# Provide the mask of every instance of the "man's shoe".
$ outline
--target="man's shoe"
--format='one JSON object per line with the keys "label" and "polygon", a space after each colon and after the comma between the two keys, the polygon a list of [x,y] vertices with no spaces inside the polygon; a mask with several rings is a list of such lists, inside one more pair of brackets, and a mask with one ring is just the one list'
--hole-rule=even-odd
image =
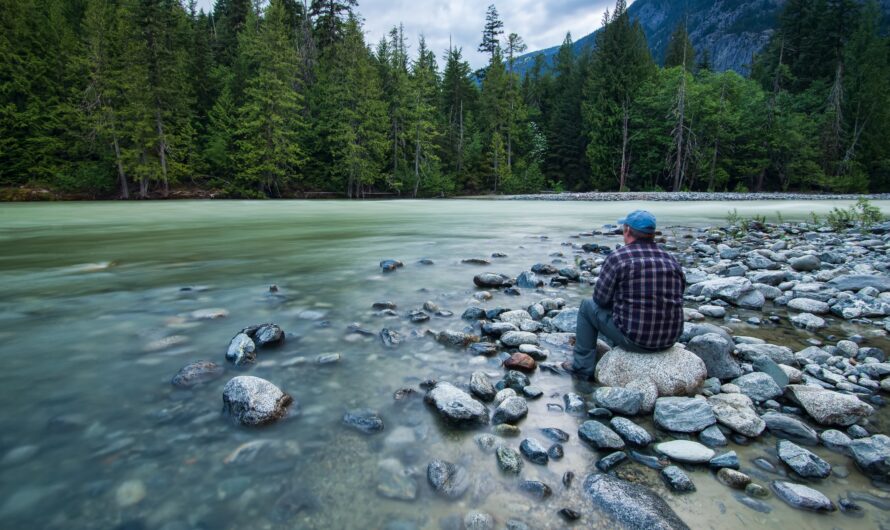
{"label": "man's shoe", "polygon": [[572,376],[589,382],[593,382],[595,377],[592,375],[588,375],[581,372],[576,369],[571,361],[563,361],[560,366],[564,370]]}

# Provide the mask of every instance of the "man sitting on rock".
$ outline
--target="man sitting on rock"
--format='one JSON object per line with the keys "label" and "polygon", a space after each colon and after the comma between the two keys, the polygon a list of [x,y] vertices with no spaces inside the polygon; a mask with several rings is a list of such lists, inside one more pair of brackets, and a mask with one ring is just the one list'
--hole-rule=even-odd
{"label": "man sitting on rock", "polygon": [[683,299],[686,283],[682,268],[672,256],[657,246],[654,240],[657,219],[649,211],[635,210],[620,220],[625,246],[608,255],[601,269],[592,299],[583,300],[578,313],[573,361],[565,361],[562,366],[569,372],[592,381],[594,377],[598,351],[597,345],[600,332],[613,346],[637,353],[651,353],[671,348],[683,331]]}

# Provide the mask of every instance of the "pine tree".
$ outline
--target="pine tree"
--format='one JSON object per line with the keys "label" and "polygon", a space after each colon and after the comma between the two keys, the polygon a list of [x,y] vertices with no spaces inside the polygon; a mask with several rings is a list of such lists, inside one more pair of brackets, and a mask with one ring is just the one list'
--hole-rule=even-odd
{"label": "pine tree", "polygon": [[[480,107],[485,132],[488,137],[488,155],[491,162],[491,184],[493,192],[497,193],[499,183],[505,172],[509,172],[509,166],[507,162],[506,149],[504,145],[504,138],[508,131],[511,119],[510,104],[511,99],[509,78],[502,59],[499,47],[495,52],[489,65],[483,84]],[[500,162],[501,151],[503,151],[504,161]],[[498,144],[494,144],[496,137]]]}
{"label": "pine tree", "polygon": [[503,29],[504,25],[500,18],[495,5],[492,4],[487,7],[486,22],[483,30],[482,41],[478,48],[479,52],[490,54],[493,59],[496,52],[500,47],[499,36],[503,34]]}
{"label": "pine tree", "polygon": [[437,151],[437,145],[440,135],[436,103],[439,98],[438,88],[439,82],[435,56],[427,47],[424,37],[421,35],[418,46],[417,58],[412,65],[411,72],[412,104],[411,128],[413,133],[414,155],[413,166],[414,174],[413,197],[417,197],[422,180],[431,191],[446,191],[435,187],[441,187],[442,182],[439,178],[439,157]]}
{"label": "pine tree", "polygon": [[675,29],[671,36],[667,46],[664,64],[665,68],[669,68],[682,65],[688,71],[692,72],[695,64],[695,51],[688,34],[686,21],[684,19]]}
{"label": "pine tree", "polygon": [[555,58],[553,70],[555,75],[551,92],[548,96],[546,137],[549,148],[547,155],[547,175],[550,179],[562,183],[566,189],[577,189],[585,183],[586,169],[584,162],[586,144],[581,122],[581,87],[583,79],[580,63],[574,58],[572,35],[567,34]]}
{"label": "pine tree", "polygon": [[448,50],[442,83],[441,111],[446,123],[446,156],[443,160],[444,164],[455,176],[462,189],[473,190],[477,187],[476,182],[467,182],[466,177],[473,177],[472,172],[465,171],[465,161],[468,141],[472,134],[473,128],[471,117],[475,111],[478,98],[478,90],[471,78],[471,69],[468,63],[463,60],[461,48],[452,47]]}
{"label": "pine tree", "polygon": [[314,23],[317,46],[322,50],[334,44],[343,37],[346,22],[354,16],[353,9],[358,5],[357,0],[312,0],[308,13]]}

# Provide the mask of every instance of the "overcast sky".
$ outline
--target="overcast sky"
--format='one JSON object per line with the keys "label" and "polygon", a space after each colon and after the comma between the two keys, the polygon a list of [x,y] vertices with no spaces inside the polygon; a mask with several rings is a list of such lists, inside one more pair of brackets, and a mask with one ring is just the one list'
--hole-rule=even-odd
{"label": "overcast sky", "polygon": [[[485,57],[476,51],[479,44],[487,6],[492,0],[359,0],[359,12],[365,20],[364,26],[368,43],[374,45],[395,25],[403,22],[412,50],[416,50],[417,37],[422,33],[426,38],[428,46],[435,51],[441,65],[441,58],[448,47],[449,37],[455,45],[463,48],[464,56],[474,68],[482,67]],[[531,51],[560,44],[568,30],[576,40],[600,27],[603,11],[614,5],[614,0],[502,0],[494,2],[505,25],[505,33],[516,32],[523,38]],[[199,5],[208,11],[214,0],[198,0]]]}

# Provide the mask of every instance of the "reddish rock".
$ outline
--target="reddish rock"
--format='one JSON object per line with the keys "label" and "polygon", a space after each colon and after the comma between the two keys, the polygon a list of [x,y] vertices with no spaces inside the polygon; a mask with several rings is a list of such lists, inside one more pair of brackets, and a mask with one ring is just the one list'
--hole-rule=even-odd
{"label": "reddish rock", "polygon": [[525,372],[533,372],[536,368],[536,362],[531,356],[521,353],[514,353],[511,357],[504,362],[504,367],[510,370],[517,370]]}

